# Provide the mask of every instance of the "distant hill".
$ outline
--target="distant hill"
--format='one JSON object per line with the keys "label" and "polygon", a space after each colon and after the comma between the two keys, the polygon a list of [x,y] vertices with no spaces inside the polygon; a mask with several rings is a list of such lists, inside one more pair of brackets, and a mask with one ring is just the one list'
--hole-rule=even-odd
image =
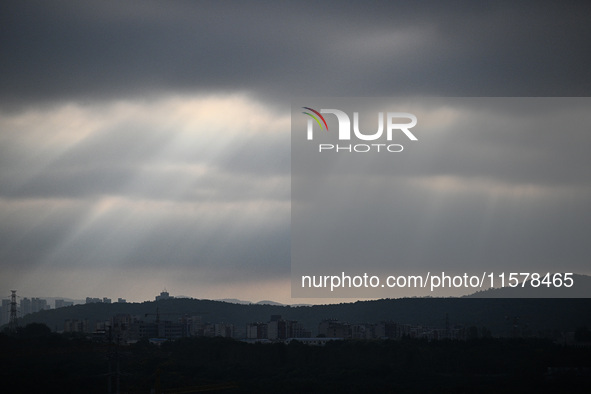
{"label": "distant hill", "polygon": [[[236,299],[221,299],[215,301],[220,301],[230,303],[246,305],[252,304],[254,303],[250,301],[248,301]],[[267,300],[263,300],[255,303],[253,304],[263,305],[273,305],[284,306],[285,304],[280,303],[273,301]]]}
{"label": "distant hill", "polygon": [[537,287],[532,286],[532,281],[529,280],[514,287],[509,287],[507,277],[505,287],[501,288],[495,288],[482,291],[464,297],[473,298],[591,298],[591,276],[576,274],[572,274],[573,286],[569,287],[562,286],[556,287],[547,284],[537,283]]}
{"label": "distant hill", "polygon": [[279,306],[283,306],[285,305],[277,302],[276,302],[268,300],[263,300],[258,302],[255,304],[262,305],[272,305]]}
{"label": "distant hill", "polygon": [[300,306],[263,305],[255,304],[244,305],[218,301],[189,299],[172,299],[139,303],[87,304],[37,312],[20,319],[20,325],[36,322],[47,324],[53,331],[62,331],[66,319],[88,319],[92,328],[96,322],[105,321],[117,314],[130,314],[146,320],[153,320],[158,309],[163,320],[175,320],[182,315],[201,316],[204,321],[230,323],[242,329],[249,322],[268,322],[271,315],[280,315],[285,319],[299,321],[315,335],[320,320],[332,318],[353,323],[369,323],[385,321],[445,328],[446,318],[450,327],[457,326],[486,328],[496,336],[508,336],[515,332],[516,324],[526,335],[551,336],[556,332],[572,331],[583,326],[591,327],[591,299],[577,299],[439,298],[406,298],[402,299],[387,299],[328,305]]}
{"label": "distant hill", "polygon": [[241,300],[237,299],[219,299],[214,301],[218,301],[230,303],[246,305],[251,304],[253,303],[250,301]]}

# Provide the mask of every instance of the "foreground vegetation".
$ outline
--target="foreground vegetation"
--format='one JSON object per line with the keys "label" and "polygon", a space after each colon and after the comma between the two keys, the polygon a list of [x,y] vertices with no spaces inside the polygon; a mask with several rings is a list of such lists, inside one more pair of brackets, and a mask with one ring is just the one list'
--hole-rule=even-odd
{"label": "foreground vegetation", "polygon": [[587,346],[562,346],[544,339],[478,339],[467,341],[428,341],[405,339],[398,341],[333,341],[322,347],[307,346],[296,342],[288,344],[249,344],[224,338],[189,338],[156,345],[143,341],[127,346],[117,346],[112,343],[94,341],[81,336],[54,334],[43,324],[31,324],[13,335],[0,334],[0,377],[4,383],[17,388],[16,393],[98,393],[115,392],[118,381],[122,393],[174,392],[185,393],[209,391],[224,392],[482,392],[587,392],[590,383],[591,349]]}

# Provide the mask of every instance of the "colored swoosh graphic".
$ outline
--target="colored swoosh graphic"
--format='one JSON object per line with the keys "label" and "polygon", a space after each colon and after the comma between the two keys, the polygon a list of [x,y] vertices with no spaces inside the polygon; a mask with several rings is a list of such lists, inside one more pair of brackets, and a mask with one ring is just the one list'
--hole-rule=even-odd
{"label": "colored swoosh graphic", "polygon": [[[328,132],[328,128],[327,123],[322,115],[317,111],[311,108],[307,107],[301,107],[303,108],[313,112],[315,114],[322,119],[322,120]],[[318,118],[311,114],[307,112],[302,112],[305,114],[312,117],[312,118],[316,120],[322,130],[322,125],[318,119]]]}

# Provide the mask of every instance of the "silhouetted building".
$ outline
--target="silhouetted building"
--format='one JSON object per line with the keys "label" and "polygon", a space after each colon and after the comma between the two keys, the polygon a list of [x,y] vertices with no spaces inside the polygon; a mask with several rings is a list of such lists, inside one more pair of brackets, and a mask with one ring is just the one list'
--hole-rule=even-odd
{"label": "silhouetted building", "polygon": [[31,300],[28,298],[25,297],[20,300],[20,308],[21,316],[24,316],[29,314],[32,313]]}
{"label": "silhouetted building", "polygon": [[155,299],[157,301],[170,299],[175,297],[171,297],[169,293],[165,290],[161,292],[159,296],[156,296]]}
{"label": "silhouetted building", "polygon": [[26,316],[26,315],[48,309],[50,308],[47,302],[47,300],[33,297],[32,299],[25,297],[20,300],[20,312],[21,316]]}
{"label": "silhouetted building", "polygon": [[64,326],[64,332],[73,332],[88,333],[89,331],[89,323],[87,319],[82,320],[74,319],[69,320],[71,319],[65,321]]}
{"label": "silhouetted building", "polygon": [[268,325],[265,323],[260,323],[256,322],[258,323],[251,323],[247,325],[246,332],[246,338],[249,339],[267,339],[268,337]]}
{"label": "silhouetted building", "polygon": [[49,304],[48,306],[47,300],[33,297],[31,300],[31,313],[34,313],[43,310],[49,309]]}
{"label": "silhouetted building", "polygon": [[319,336],[323,336],[327,338],[350,338],[350,325],[347,323],[341,322],[335,319],[327,319],[322,321],[319,325],[318,330]]}
{"label": "silhouetted building", "polygon": [[219,337],[233,338],[234,336],[234,325],[230,324],[222,323],[217,323],[215,324],[214,325],[214,336]]}
{"label": "silhouetted building", "polygon": [[285,320],[279,315],[271,315],[271,321],[267,323],[251,323],[246,326],[246,339],[267,339],[276,341],[277,340],[284,340],[288,338],[305,338],[311,336],[311,332],[303,328],[302,324],[296,321]]}
{"label": "silhouetted building", "polygon": [[3,299],[2,301],[2,305],[0,317],[0,324],[8,324],[10,319],[10,302],[12,302],[8,299]]}

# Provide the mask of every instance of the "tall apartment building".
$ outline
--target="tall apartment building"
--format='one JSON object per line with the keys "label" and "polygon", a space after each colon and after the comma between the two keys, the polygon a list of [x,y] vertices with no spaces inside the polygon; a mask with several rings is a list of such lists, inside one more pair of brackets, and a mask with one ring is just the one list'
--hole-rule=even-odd
{"label": "tall apartment building", "polygon": [[25,297],[20,300],[20,310],[21,316],[25,316],[31,313],[32,313],[31,299]]}
{"label": "tall apartment building", "polygon": [[33,297],[31,300],[31,313],[34,313],[42,310],[49,309],[49,304],[48,306],[47,300]]}
{"label": "tall apartment building", "polygon": [[0,315],[0,324],[8,324],[10,319],[10,300],[8,299],[3,299],[2,301],[2,305]]}
{"label": "tall apartment building", "polygon": [[20,300],[20,316],[25,316],[32,313],[38,312],[42,310],[49,309],[49,304],[48,306],[47,300],[34,297],[30,299],[25,297]]}

